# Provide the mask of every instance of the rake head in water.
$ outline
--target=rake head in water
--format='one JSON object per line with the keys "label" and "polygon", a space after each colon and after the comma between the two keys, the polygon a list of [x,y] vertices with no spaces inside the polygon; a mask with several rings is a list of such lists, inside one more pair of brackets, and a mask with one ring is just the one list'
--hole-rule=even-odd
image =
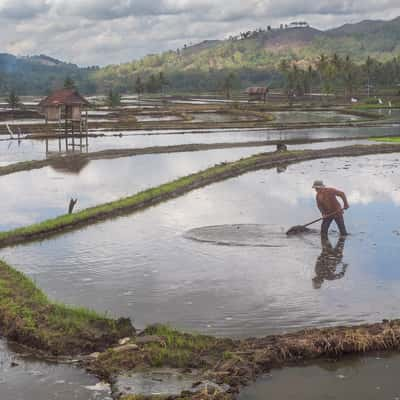
{"label": "rake head in water", "polygon": [[286,236],[287,234],[288,236],[300,234],[312,232],[310,231],[312,230],[302,225],[298,225],[291,228],[286,232]]}

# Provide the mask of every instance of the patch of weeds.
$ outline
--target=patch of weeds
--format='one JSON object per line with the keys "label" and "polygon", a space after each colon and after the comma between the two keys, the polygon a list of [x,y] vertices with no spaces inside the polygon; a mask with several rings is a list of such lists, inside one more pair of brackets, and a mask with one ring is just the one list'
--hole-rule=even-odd
{"label": "patch of weeds", "polygon": [[234,343],[231,339],[219,339],[214,337],[196,334],[183,333],[176,330],[165,325],[155,325],[149,327],[142,332],[141,336],[156,337],[160,339],[153,342],[142,344],[138,341],[139,350],[120,352],[111,349],[102,354],[92,365],[94,372],[98,375],[104,377],[108,377],[124,371],[130,371],[136,369],[156,368],[167,367],[183,369],[189,368],[200,369],[209,367],[222,358],[222,353],[233,350]]}

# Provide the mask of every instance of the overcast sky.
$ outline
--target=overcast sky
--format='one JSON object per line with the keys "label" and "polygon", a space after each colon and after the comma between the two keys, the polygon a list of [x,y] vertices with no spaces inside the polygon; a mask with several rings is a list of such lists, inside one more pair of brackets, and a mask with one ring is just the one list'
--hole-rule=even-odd
{"label": "overcast sky", "polygon": [[297,20],[305,20],[316,28],[325,29],[365,19],[392,19],[400,15],[400,0],[232,0],[228,2],[224,0],[0,0],[0,24],[2,30],[0,38],[0,52],[7,52],[18,55],[45,54],[81,65],[97,65],[114,64],[139,58],[147,54],[180,47],[207,39],[222,39],[240,32],[270,25],[275,26]]}

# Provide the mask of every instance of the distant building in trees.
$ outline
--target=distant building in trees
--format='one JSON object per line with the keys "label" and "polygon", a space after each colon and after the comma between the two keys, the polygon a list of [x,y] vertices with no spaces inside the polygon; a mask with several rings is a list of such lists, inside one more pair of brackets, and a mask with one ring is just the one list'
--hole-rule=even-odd
{"label": "distant building in trees", "polygon": [[251,101],[262,101],[266,102],[266,98],[268,93],[269,93],[269,88],[267,87],[250,87],[246,89],[246,92],[248,96],[248,100]]}

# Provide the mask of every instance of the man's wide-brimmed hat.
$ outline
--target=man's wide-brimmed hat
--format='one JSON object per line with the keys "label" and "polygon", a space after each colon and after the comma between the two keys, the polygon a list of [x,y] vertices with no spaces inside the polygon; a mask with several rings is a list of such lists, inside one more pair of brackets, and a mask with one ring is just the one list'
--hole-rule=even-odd
{"label": "man's wide-brimmed hat", "polygon": [[316,189],[319,188],[324,188],[325,186],[322,180],[318,180],[314,181],[312,188]]}

